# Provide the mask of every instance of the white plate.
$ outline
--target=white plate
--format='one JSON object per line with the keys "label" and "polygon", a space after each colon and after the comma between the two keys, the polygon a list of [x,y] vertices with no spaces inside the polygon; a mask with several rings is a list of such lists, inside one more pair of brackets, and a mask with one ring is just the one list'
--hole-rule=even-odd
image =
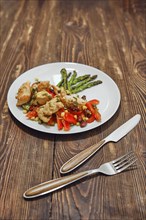
{"label": "white plate", "polygon": [[[58,63],[51,63],[39,66],[31,69],[27,71],[21,75],[14,81],[9,90],[7,98],[9,109],[16,119],[25,125],[36,130],[48,133],[57,134],[70,134],[82,132],[95,128],[101,125],[106,122],[114,115],[118,108],[120,103],[120,92],[116,84],[108,75],[101,71],[93,67],[81,64],[75,63],[62,62]],[[45,80],[49,80],[52,84],[56,85],[60,81],[61,77],[60,71],[62,68],[66,68],[68,72],[76,69],[78,76],[86,74],[92,74],[90,75],[98,74],[98,79],[102,81],[102,84],[92,87],[83,91],[78,94],[81,96],[86,95],[87,100],[97,99],[101,102],[98,106],[99,111],[101,114],[101,122],[94,122],[87,125],[86,127],[82,128],[78,126],[72,126],[70,131],[58,131],[57,126],[50,126],[29,120],[26,117],[24,113],[23,115],[22,108],[16,107],[16,101],[17,101],[15,97],[19,87],[25,82],[29,80],[32,84],[35,80],[35,77],[42,81]]]}

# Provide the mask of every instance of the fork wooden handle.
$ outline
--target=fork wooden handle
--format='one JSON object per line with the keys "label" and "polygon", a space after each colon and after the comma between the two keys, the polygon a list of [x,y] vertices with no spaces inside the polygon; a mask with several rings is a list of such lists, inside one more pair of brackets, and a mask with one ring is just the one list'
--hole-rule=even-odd
{"label": "fork wooden handle", "polygon": [[76,155],[65,163],[60,169],[60,172],[63,174],[67,173],[73,170],[83,163],[84,162],[96,152],[105,144],[106,140],[103,140],[99,142],[100,143],[95,144]]}
{"label": "fork wooden handle", "polygon": [[23,195],[23,197],[29,199],[38,197],[49,193],[64,187],[65,186],[70,184],[87,176],[93,173],[91,172],[93,171],[84,171],[79,173],[70,175],[69,176],[65,176],[60,178],[48,181],[33,187],[27,190]]}

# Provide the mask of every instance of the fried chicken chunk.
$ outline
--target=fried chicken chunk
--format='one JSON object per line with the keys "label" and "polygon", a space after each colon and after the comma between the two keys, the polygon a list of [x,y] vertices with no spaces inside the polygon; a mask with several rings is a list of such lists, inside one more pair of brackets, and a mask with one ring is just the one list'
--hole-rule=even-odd
{"label": "fried chicken chunk", "polygon": [[27,82],[22,84],[18,91],[16,98],[17,100],[17,104],[15,105],[20,106],[24,104],[25,104],[30,101],[31,96],[31,92],[30,83],[29,81]]}
{"label": "fried chicken chunk", "polygon": [[86,104],[86,100],[83,99],[78,97],[79,96],[73,95],[65,95],[65,97],[64,95],[62,99],[61,97],[61,100],[66,107],[72,108],[76,107],[80,108],[84,105]]}
{"label": "fried chicken chunk", "polygon": [[38,88],[37,86],[38,91],[40,91],[44,90],[48,88],[50,88],[50,82],[48,81],[43,81],[39,83],[38,84]]}
{"label": "fried chicken chunk", "polygon": [[35,105],[39,105],[37,104],[42,105],[46,104],[46,102],[52,99],[52,95],[47,92],[46,90],[43,90],[37,93],[36,94],[34,99],[31,104]]}
{"label": "fried chicken chunk", "polygon": [[40,81],[33,83],[31,87],[32,90],[35,90],[39,92],[43,90],[49,89],[51,86],[49,81],[43,81],[39,82]]}
{"label": "fried chicken chunk", "polygon": [[49,101],[44,105],[43,105],[37,110],[38,116],[43,122],[47,123],[49,120],[52,114],[56,113],[58,110],[64,107],[63,103],[61,102],[58,96],[54,98]]}

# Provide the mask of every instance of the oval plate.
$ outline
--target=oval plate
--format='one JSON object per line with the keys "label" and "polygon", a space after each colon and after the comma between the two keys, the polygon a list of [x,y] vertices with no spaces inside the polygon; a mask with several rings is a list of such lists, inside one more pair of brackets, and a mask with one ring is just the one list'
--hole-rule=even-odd
{"label": "oval plate", "polygon": [[[82,64],[76,63],[62,62],[57,63],[51,63],[39,66],[31,69],[27,71],[21,75],[14,81],[9,90],[7,96],[8,106],[11,112],[18,121],[27,126],[33,129],[43,132],[55,134],[72,134],[87,131],[102,125],[102,124],[106,122],[114,115],[118,108],[120,103],[120,92],[116,84],[108,75],[101,71],[93,67]],[[38,122],[32,121],[27,119],[25,114],[23,114],[22,108],[15,105],[17,101],[15,97],[19,88],[24,82],[29,81],[33,83],[37,77],[41,81],[48,80],[51,84],[56,85],[60,81],[61,77],[60,71],[62,68],[66,68],[67,72],[75,70],[77,71],[78,76],[86,74],[94,75],[97,74],[98,78],[97,79],[102,81],[102,84],[95,86],[78,93],[80,97],[84,95],[86,96],[87,100],[97,99],[101,102],[98,106],[99,111],[101,114],[101,122],[96,121],[82,128],[79,126],[72,126],[70,131],[57,130],[57,125],[53,126],[49,126],[44,124],[38,124]]]}

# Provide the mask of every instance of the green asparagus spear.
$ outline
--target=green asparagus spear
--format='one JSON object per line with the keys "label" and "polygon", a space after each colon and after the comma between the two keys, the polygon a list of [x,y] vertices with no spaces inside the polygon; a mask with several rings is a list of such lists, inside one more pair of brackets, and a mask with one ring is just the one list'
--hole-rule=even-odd
{"label": "green asparagus spear", "polygon": [[87,75],[80,76],[74,79],[74,82],[73,80],[72,85],[76,85],[75,84],[88,78],[89,77],[91,76],[89,74],[85,74]]}
{"label": "green asparagus spear", "polygon": [[93,76],[90,77],[90,76],[87,78],[83,80],[76,85],[72,87],[71,86],[71,90],[73,90],[87,83],[88,82],[89,82],[97,78],[97,75],[93,75]]}
{"label": "green asparagus spear", "polygon": [[70,80],[68,82],[70,88],[77,75],[77,72],[74,70]]}
{"label": "green asparagus spear", "polygon": [[[70,81],[70,80],[67,80],[67,86],[69,91],[71,90]],[[70,77],[71,76],[67,77],[67,79]],[[72,74],[71,72],[70,75]]]}
{"label": "green asparagus spear", "polygon": [[61,73],[64,86],[65,89],[67,89],[67,72],[65,68],[64,68],[62,69],[61,69],[60,73]]}
{"label": "green asparagus spear", "polygon": [[[73,94],[73,93],[77,93],[81,91],[91,87],[99,84],[103,82],[99,80],[96,81],[93,81],[93,80],[97,78],[97,75],[89,76],[91,75],[87,74],[82,76],[77,77],[77,73],[74,69],[73,73],[73,75],[70,71],[67,75],[67,72],[65,68],[62,68],[60,72],[62,76],[62,77],[61,81],[56,85],[60,87],[63,86],[65,90],[67,90]],[[71,76],[70,80],[67,79]],[[72,74],[72,76],[70,75]],[[93,82],[91,82],[92,80]],[[73,85],[75,86],[72,86]]]}
{"label": "green asparagus spear", "polygon": [[63,83],[63,79],[61,79],[61,81],[56,85],[59,87],[61,87]]}
{"label": "green asparagus spear", "polygon": [[[63,86],[63,84],[64,80],[62,78],[61,81],[56,85],[59,87]],[[67,79],[71,76],[71,72],[70,71],[67,75]]]}
{"label": "green asparagus spear", "polygon": [[98,80],[96,81],[95,81],[88,83],[76,88],[70,92],[72,93],[72,94],[80,92],[88,88],[90,88],[94,86],[102,83],[102,81]]}

